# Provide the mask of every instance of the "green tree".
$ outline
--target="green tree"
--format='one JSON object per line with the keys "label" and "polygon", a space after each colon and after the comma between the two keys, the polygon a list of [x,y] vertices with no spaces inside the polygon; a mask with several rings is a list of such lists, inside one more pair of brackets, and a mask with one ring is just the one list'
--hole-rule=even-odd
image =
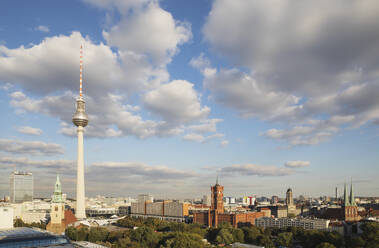
{"label": "green tree", "polygon": [[293,234],[290,232],[283,232],[279,234],[278,233],[277,243],[279,246],[283,246],[288,247],[292,244]]}
{"label": "green tree", "polygon": [[233,243],[233,236],[229,229],[223,228],[221,228],[218,233],[215,240],[218,244],[229,244]]}
{"label": "green tree", "polygon": [[89,231],[88,237],[88,241],[95,243],[95,242],[99,241],[103,242],[106,241],[107,238],[109,233],[107,229],[102,227],[92,227]]}
{"label": "green tree", "polygon": [[164,238],[164,240],[160,246],[160,248],[189,248],[196,247],[201,248],[205,247],[205,243],[202,241],[202,237],[196,234],[177,232],[175,233],[169,234],[168,236]]}
{"label": "green tree", "polygon": [[72,240],[77,241],[78,237],[77,229],[73,227],[68,227],[67,229],[66,227],[65,234],[70,240]]}
{"label": "green tree", "polygon": [[240,229],[236,228],[238,229],[233,228],[232,231],[233,240],[234,242],[238,242],[243,243],[244,241],[244,232]]}
{"label": "green tree", "polygon": [[373,222],[367,222],[363,224],[360,227],[363,232],[361,236],[363,240],[367,243],[366,246],[373,244],[379,244],[379,223]]}
{"label": "green tree", "polygon": [[264,235],[262,235],[258,237],[258,245],[261,245],[265,247],[266,248],[275,248],[275,246],[270,236]]}
{"label": "green tree", "polygon": [[327,242],[334,245],[336,247],[345,247],[344,237],[340,234],[337,232],[326,232],[325,235],[325,242]]}
{"label": "green tree", "polygon": [[89,231],[88,228],[84,227],[82,227],[78,229],[77,232],[77,239],[75,240],[80,241],[87,241],[88,239],[88,235]]}
{"label": "green tree", "polygon": [[250,226],[252,227],[243,227],[242,230],[244,233],[244,237],[245,243],[252,244],[253,244],[257,245],[259,241],[258,240],[258,239],[262,234],[260,229],[254,226]]}
{"label": "green tree", "polygon": [[347,238],[345,244],[346,242],[346,247],[349,248],[354,248],[363,247],[365,246],[365,242],[362,238],[357,236],[352,236],[354,237],[349,237]]}
{"label": "green tree", "polygon": [[315,247],[318,248],[336,248],[334,245],[327,242],[323,242],[319,244]]}
{"label": "green tree", "polygon": [[144,246],[149,247],[153,247],[159,242],[159,238],[152,228],[148,227],[141,227],[135,230],[131,230],[130,235],[130,239],[135,242],[139,243]]}

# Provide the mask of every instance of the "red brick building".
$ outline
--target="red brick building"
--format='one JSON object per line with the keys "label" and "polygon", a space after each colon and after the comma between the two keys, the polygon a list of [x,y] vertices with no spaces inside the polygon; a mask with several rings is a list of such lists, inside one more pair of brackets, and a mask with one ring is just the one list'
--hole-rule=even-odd
{"label": "red brick building", "polygon": [[194,217],[193,222],[209,226],[210,227],[216,227],[220,224],[225,222],[230,223],[233,227],[237,227],[247,225],[255,225],[255,219],[264,216],[264,212],[256,212],[234,213],[225,213],[224,210],[223,197],[223,193],[224,187],[218,184],[217,180],[215,185],[211,187],[211,194],[212,192],[211,201],[211,208],[206,212],[194,213]]}

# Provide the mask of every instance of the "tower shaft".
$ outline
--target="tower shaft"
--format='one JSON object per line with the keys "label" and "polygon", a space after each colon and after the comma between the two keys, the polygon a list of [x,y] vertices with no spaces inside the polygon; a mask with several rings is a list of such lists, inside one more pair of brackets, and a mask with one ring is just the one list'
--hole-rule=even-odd
{"label": "tower shaft", "polygon": [[78,126],[77,129],[78,139],[77,160],[77,175],[76,196],[76,209],[75,214],[76,218],[80,219],[84,219],[86,218],[85,209],[85,194],[84,173],[84,162],[83,141],[83,133],[84,129],[82,126]]}

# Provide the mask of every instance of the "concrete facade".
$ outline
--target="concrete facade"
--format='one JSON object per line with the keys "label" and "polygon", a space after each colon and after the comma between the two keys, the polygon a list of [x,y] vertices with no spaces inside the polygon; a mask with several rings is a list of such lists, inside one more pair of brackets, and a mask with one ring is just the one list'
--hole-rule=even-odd
{"label": "concrete facade", "polygon": [[13,228],[13,217],[14,213],[13,212],[13,208],[9,206],[0,206],[0,229],[8,229]]}
{"label": "concrete facade", "polygon": [[295,227],[300,227],[305,229],[306,230],[312,230],[316,229],[327,230],[329,226],[330,220],[322,219],[316,219],[294,218],[274,218],[265,217],[261,218],[257,218],[255,221],[256,226],[265,228],[270,227],[280,228]]}

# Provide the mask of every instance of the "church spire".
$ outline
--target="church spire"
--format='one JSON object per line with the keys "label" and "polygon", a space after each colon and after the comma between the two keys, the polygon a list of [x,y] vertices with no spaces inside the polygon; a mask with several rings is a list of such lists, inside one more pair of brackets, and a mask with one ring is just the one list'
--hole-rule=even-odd
{"label": "church spire", "polygon": [[347,191],[346,182],[344,185],[344,206],[349,206],[348,195],[347,196]]}
{"label": "church spire", "polygon": [[60,180],[59,175],[57,175],[57,179],[56,180],[54,193],[52,198],[52,202],[57,203],[63,202],[62,193],[61,184]]}
{"label": "church spire", "polygon": [[349,199],[350,203],[350,205],[354,206],[356,205],[355,202],[353,190],[353,186],[352,179],[351,180],[350,195]]}

